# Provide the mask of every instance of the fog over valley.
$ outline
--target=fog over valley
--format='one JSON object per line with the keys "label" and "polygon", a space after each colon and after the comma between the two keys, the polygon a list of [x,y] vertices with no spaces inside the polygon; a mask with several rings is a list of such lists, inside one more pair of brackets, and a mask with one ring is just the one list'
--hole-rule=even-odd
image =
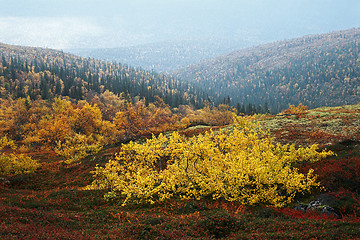
{"label": "fog over valley", "polygon": [[204,41],[215,42],[224,41],[224,49],[231,49],[268,42],[298,37],[309,34],[315,34],[356,27],[360,25],[360,2],[355,0],[321,0],[317,1],[305,0],[290,1],[286,0],[254,0],[250,1],[240,0],[158,0],[151,1],[143,0],[122,1],[106,0],[68,0],[56,1],[36,0],[32,1],[18,0],[1,0],[0,19],[0,42],[11,44],[45,47],[58,49],[85,48],[110,48],[125,47],[164,42]]}

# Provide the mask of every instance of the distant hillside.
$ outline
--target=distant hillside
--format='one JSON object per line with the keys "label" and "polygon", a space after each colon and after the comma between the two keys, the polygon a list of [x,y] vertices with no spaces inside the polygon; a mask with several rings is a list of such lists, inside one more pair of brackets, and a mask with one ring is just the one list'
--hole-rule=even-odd
{"label": "distant hillside", "polygon": [[254,45],[256,43],[249,39],[247,39],[235,42],[229,40],[193,41],[171,42],[164,42],[130,47],[114,48],[86,49],[72,49],[67,51],[83,57],[91,57],[108,61],[114,61],[119,62],[147,70],[154,70],[160,72],[169,72],[188,65],[198,63],[199,61],[219,56],[223,54],[231,52],[240,48],[248,47]]}
{"label": "distant hillside", "polygon": [[320,35],[315,35],[263,45],[238,51],[202,62],[198,64],[186,67],[174,72],[174,76],[180,79],[190,81],[210,90],[223,97],[230,96],[233,104],[237,103],[248,104],[268,104],[272,112],[277,112],[288,107],[288,105],[302,103],[312,108],[323,106],[335,106],[360,102],[360,29],[349,30]]}
{"label": "distant hillside", "polygon": [[49,99],[58,96],[68,96],[74,99],[88,99],[107,90],[118,94],[122,93],[132,98],[134,97],[145,98],[147,102],[153,102],[156,96],[160,96],[167,103],[174,107],[180,104],[191,104],[197,106],[201,106],[203,99],[209,98],[204,93],[188,84],[163,75],[117,64],[88,58],[83,58],[79,57],[59,51],[49,49],[14,46],[4,44],[0,44],[0,98],[17,98],[29,96],[32,99]]}

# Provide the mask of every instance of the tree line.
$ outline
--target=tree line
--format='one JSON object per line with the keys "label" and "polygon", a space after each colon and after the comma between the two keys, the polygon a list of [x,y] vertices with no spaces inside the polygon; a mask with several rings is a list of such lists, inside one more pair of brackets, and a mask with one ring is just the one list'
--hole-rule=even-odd
{"label": "tree line", "polygon": [[58,51],[45,49],[17,47],[4,45],[0,49],[0,98],[25,98],[29,96],[31,100],[41,99],[45,100],[63,96],[67,96],[76,100],[90,100],[96,95],[98,95],[108,90],[116,94],[120,94],[124,93],[130,99],[137,97],[145,100],[146,105],[155,101],[156,96],[161,98],[172,107],[187,104],[192,105],[197,108],[203,107],[203,100],[210,98],[205,92],[183,81],[179,81],[163,74],[159,74],[155,72],[146,71],[113,62],[108,62],[87,58],[81,58]]}

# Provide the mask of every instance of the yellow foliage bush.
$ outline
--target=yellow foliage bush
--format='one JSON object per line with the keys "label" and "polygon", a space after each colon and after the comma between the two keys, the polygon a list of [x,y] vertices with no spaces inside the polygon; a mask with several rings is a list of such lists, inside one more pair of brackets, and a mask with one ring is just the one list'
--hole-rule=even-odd
{"label": "yellow foliage bush", "polygon": [[297,149],[292,145],[274,144],[272,138],[256,124],[242,117],[234,117],[235,126],[232,132],[210,133],[187,139],[175,132],[168,138],[161,134],[148,140],[143,144],[132,142],[123,146],[122,150],[115,159],[108,162],[105,167],[96,167],[94,174],[95,179],[88,189],[109,189],[111,193],[106,196],[114,196],[114,192],[126,197],[123,205],[130,201],[138,203],[147,202],[152,203],[176,196],[187,199],[201,199],[209,196],[215,199],[223,199],[249,205],[262,204],[281,206],[288,204],[294,199],[296,195],[310,192],[313,188],[319,186],[311,170],[305,175],[298,172],[294,165],[303,161],[317,161],[334,153],[328,151],[318,152],[316,144],[307,149],[301,147]]}
{"label": "yellow foliage bush", "polygon": [[8,156],[4,155],[0,155],[0,175],[9,175],[26,174],[34,172],[41,165],[35,160],[34,160],[30,157],[26,156],[22,154],[18,155],[12,154]]}
{"label": "yellow foliage bush", "polygon": [[13,140],[9,139],[5,136],[0,138],[0,154],[2,150],[6,148],[10,148],[10,149],[14,150],[16,149],[16,145]]}
{"label": "yellow foliage bush", "polygon": [[9,139],[5,136],[5,137],[0,138],[0,175],[8,175],[25,174],[34,172],[41,165],[35,160],[34,160],[30,157],[26,156],[22,154],[17,155],[15,154],[8,154],[2,153],[3,149],[8,148],[14,151],[17,147],[13,141]]}
{"label": "yellow foliage bush", "polygon": [[57,146],[54,151],[59,155],[65,158],[65,163],[69,164],[78,162],[83,159],[87,156],[97,154],[102,148],[102,139],[96,139],[92,135],[88,136],[81,134],[75,134],[72,136],[67,136],[64,142],[58,141]]}

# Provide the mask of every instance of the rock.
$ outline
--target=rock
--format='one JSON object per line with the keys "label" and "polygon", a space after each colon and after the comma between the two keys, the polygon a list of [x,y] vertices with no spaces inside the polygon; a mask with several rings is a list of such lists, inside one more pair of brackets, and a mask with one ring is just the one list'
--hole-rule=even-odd
{"label": "rock", "polygon": [[328,194],[323,194],[318,196],[316,200],[313,201],[308,204],[299,204],[293,209],[306,212],[311,211],[317,211],[325,214],[334,216],[338,218],[341,218],[341,216],[337,210],[333,207],[330,206],[335,204],[335,198]]}
{"label": "rock", "polygon": [[301,203],[297,205],[294,209],[300,211],[306,212],[306,211],[308,207],[309,206],[305,204],[301,204]]}

